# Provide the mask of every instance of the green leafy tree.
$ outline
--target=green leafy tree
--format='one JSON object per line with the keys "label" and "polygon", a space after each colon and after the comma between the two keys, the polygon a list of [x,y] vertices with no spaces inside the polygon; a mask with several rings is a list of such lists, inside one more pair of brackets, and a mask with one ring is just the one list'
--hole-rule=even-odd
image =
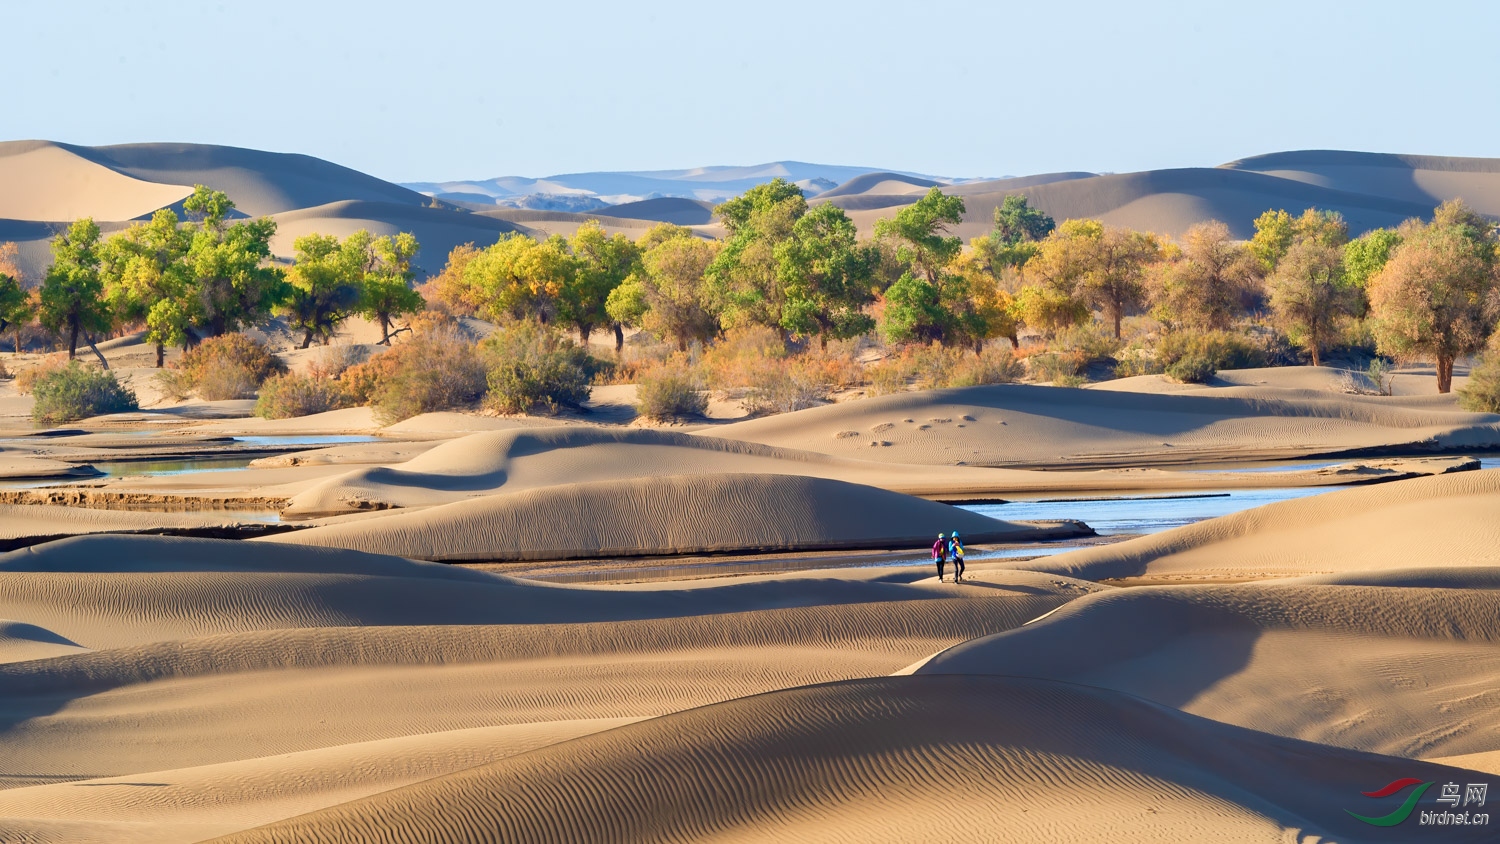
{"label": "green leafy tree", "polygon": [[807,204],[800,188],[779,178],[754,188],[714,209],[728,231],[728,238],[706,274],[710,294],[726,326],[757,324],[783,330],[783,308],[787,295],[779,271],[778,249],[792,238],[796,223],[807,211]]}
{"label": "green leafy tree", "polygon": [[1496,272],[1496,238],[1494,226],[1456,199],[1439,207],[1431,224],[1410,223],[1401,229],[1402,242],[1395,247],[1387,263],[1367,282],[1372,326],[1381,352],[1394,356],[1423,356],[1435,360],[1438,393],[1451,391],[1453,365],[1458,356],[1479,352],[1494,328],[1497,317]]}
{"label": "green leafy tree", "polygon": [[1401,241],[1401,235],[1396,230],[1383,228],[1369,231],[1345,245],[1343,255],[1344,269],[1346,281],[1352,285],[1362,289],[1366,288],[1370,279],[1384,267],[1394,249]]}
{"label": "green leafy tree", "polygon": [[1311,354],[1313,366],[1321,366],[1321,354],[1338,335],[1342,324],[1354,316],[1363,304],[1361,291],[1345,279],[1342,249],[1314,239],[1297,240],[1278,262],[1276,270],[1268,280],[1271,307],[1276,319],[1294,342]]}
{"label": "green leafy tree", "polygon": [[34,317],[36,308],[31,295],[26,291],[17,276],[0,270],[0,332],[10,329],[13,333],[16,355],[21,353],[21,329]]}
{"label": "green leafy tree", "polygon": [[[945,306],[945,289],[954,280],[946,269],[962,251],[962,239],[947,234],[948,228],[961,222],[965,207],[962,197],[944,195],[939,188],[933,187],[922,199],[898,212],[894,218],[878,220],[875,229],[877,239],[896,244],[896,258],[908,269],[885,293],[884,332],[892,342],[953,342],[958,325],[956,315]],[[954,295],[948,291],[947,298],[951,301]]]}
{"label": "green leafy tree", "polygon": [[382,338],[379,344],[390,345],[392,335],[391,326],[394,318],[423,311],[425,304],[424,298],[411,286],[415,276],[412,263],[421,248],[415,236],[407,232],[375,238],[371,244],[374,259],[370,268],[364,275],[358,313],[380,324]]}
{"label": "green leafy tree", "polygon": [[219,336],[262,322],[288,293],[282,272],[269,264],[271,257],[270,242],[276,231],[276,221],[266,218],[229,223],[228,216],[235,206],[225,193],[199,185],[183,205],[193,225],[191,239],[185,261],[193,303],[194,324],[210,336]]}
{"label": "green leafy tree", "polygon": [[101,276],[107,300],[117,320],[127,323],[146,323],[146,341],[155,346],[157,369],[165,365],[165,347],[184,345],[196,310],[186,260],[192,234],[180,228],[178,216],[168,208],[156,212],[148,223],[135,225],[105,241],[100,248]]}
{"label": "green leafy tree", "polygon": [[291,327],[305,332],[301,348],[307,349],[317,337],[327,344],[340,323],[359,309],[362,300],[364,280],[374,263],[373,238],[368,231],[359,230],[341,242],[335,235],[308,234],[294,241],[295,261],[287,277],[292,289],[283,307]]}
{"label": "green leafy tree", "polygon": [[1116,339],[1122,337],[1122,322],[1126,314],[1139,308],[1145,301],[1145,266],[1159,255],[1160,249],[1153,235],[1105,225],[1094,220],[1068,220],[1051,237],[1068,242],[1062,247],[1071,250],[1080,270],[1075,287],[1076,295],[1086,304],[1103,312],[1112,324]]}
{"label": "green leafy tree", "polygon": [[830,338],[841,339],[862,335],[874,328],[874,321],[862,311],[864,307],[874,301],[874,265],[880,258],[869,246],[859,242],[856,227],[841,208],[826,202],[796,220],[791,237],[777,248],[777,278],[785,297],[779,327],[789,333],[806,337],[817,336],[823,349]]}
{"label": "green leafy tree", "polygon": [[717,254],[718,245],[695,236],[681,227],[665,225],[654,227],[639,242],[648,246],[641,259],[641,270],[633,274],[607,298],[607,310],[612,319],[627,325],[636,325],[661,337],[673,339],[681,352],[692,342],[709,340],[719,329],[718,317],[705,282],[705,273]]}
{"label": "green leafy tree", "polygon": [[576,264],[563,238],[555,236],[542,243],[519,233],[510,233],[469,259],[463,268],[461,285],[467,292],[464,296],[494,321],[534,318],[544,323],[556,312],[558,295],[572,280]]}
{"label": "green leafy tree", "polygon": [[1024,264],[1036,251],[1035,244],[1043,240],[1056,229],[1055,220],[1043,211],[1030,206],[1026,197],[1018,194],[1006,195],[1000,206],[994,209],[994,228],[988,236],[987,244],[992,251],[991,259],[996,265],[1018,267]]}
{"label": "green leafy tree", "polygon": [[43,326],[56,333],[66,336],[70,360],[75,358],[80,336],[87,340],[91,332],[108,330],[112,323],[110,311],[104,297],[100,271],[99,245],[100,229],[92,219],[86,218],[74,222],[67,230],[57,235],[51,243],[53,262],[47,273],[40,290],[39,316]]}
{"label": "green leafy tree", "polygon": [[614,329],[617,355],[622,349],[624,341],[623,327],[619,322],[611,320],[607,307],[609,297],[639,266],[641,249],[623,234],[608,235],[598,221],[590,220],[581,225],[570,240],[570,248],[577,266],[569,281],[560,291],[558,299],[560,319],[578,329],[583,346],[587,347],[592,332],[598,326],[608,324]]}
{"label": "green leafy tree", "polygon": [[1348,242],[1348,226],[1337,212],[1308,208],[1299,217],[1294,217],[1284,210],[1266,211],[1254,221],[1255,233],[1249,245],[1251,251],[1260,263],[1263,272],[1268,274],[1274,270],[1278,262],[1289,250],[1295,240],[1310,240],[1334,247],[1341,247]]}
{"label": "green leafy tree", "polygon": [[1234,320],[1246,312],[1249,301],[1258,297],[1261,285],[1260,263],[1247,246],[1234,240],[1227,225],[1219,221],[1211,220],[1191,226],[1184,235],[1179,249],[1173,250],[1148,270],[1148,283],[1154,316],[1170,329],[1185,329],[1201,332],[1228,329]]}

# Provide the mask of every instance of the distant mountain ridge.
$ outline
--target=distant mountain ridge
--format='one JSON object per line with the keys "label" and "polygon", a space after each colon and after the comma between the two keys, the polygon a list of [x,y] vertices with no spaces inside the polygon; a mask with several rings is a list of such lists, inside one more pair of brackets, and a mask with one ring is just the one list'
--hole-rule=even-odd
{"label": "distant mountain ridge", "polygon": [[[713,166],[674,170],[646,171],[584,172],[536,178],[509,176],[480,180],[404,183],[403,187],[440,199],[473,202],[479,197],[487,197],[496,205],[543,210],[575,210],[559,206],[544,208],[540,197],[593,198],[603,206],[671,197],[720,202],[778,177],[799,185],[810,197],[872,172],[884,172],[879,168],[826,165],[792,161],[780,161],[748,166]],[[902,172],[891,175],[928,180],[932,183],[950,183],[958,180]]]}

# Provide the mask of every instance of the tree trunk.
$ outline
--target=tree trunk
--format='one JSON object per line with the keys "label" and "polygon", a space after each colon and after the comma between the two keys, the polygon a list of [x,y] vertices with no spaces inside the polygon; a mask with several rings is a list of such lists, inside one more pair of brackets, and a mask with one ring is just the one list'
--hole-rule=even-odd
{"label": "tree trunk", "polygon": [[1315,341],[1310,344],[1310,349],[1312,360],[1312,364],[1315,368],[1321,366],[1320,347],[1320,343]]}
{"label": "tree trunk", "polygon": [[69,360],[75,359],[79,336],[80,327],[76,317],[70,320]]}
{"label": "tree trunk", "polygon": [[825,333],[820,333],[819,337],[820,339],[820,351],[825,352],[827,351],[828,339],[828,335]]}
{"label": "tree trunk", "polygon": [[623,332],[623,326],[616,322],[613,326],[615,337],[615,346],[616,356],[619,357],[623,352],[623,348],[625,340]]}
{"label": "tree trunk", "polygon": [[156,343],[156,368],[160,369],[164,367],[165,348],[163,343]]}
{"label": "tree trunk", "polygon": [[14,333],[14,342],[15,352],[18,356],[22,350],[21,343],[20,326],[16,326]]}
{"label": "tree trunk", "polygon": [[984,339],[981,338],[974,341],[973,349],[977,357],[982,356],[984,345]]}
{"label": "tree trunk", "polygon": [[1117,340],[1122,338],[1123,308],[1118,308],[1113,310],[1112,314],[1114,335]]}
{"label": "tree trunk", "polygon": [[391,346],[390,323],[390,315],[382,313],[379,317],[382,333],[382,338],[380,344]]}
{"label": "tree trunk", "polygon": [[580,325],[578,326],[581,339],[581,344],[586,350],[588,347],[590,338],[592,331],[592,325]]}
{"label": "tree trunk", "polygon": [[678,352],[686,353],[688,349],[688,342],[685,336],[680,336],[677,338]]}
{"label": "tree trunk", "polygon": [[305,336],[300,348],[305,350],[309,348],[313,339],[313,331],[309,329],[305,331]]}
{"label": "tree trunk", "polygon": [[1439,394],[1448,394],[1451,390],[1451,384],[1454,365],[1454,355],[1440,355],[1437,359],[1437,378]]}
{"label": "tree trunk", "polygon": [[85,331],[83,337],[90,349],[99,361],[103,369],[107,371],[111,368],[108,361],[98,348],[94,340],[89,332]]}

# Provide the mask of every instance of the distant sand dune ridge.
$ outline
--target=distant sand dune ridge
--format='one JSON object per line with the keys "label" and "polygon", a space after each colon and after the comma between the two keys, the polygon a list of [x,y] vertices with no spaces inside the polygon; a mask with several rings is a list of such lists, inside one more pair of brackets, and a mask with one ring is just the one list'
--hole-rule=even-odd
{"label": "distant sand dune ridge", "polygon": [[[1285,458],[1383,448],[1409,451],[1500,447],[1500,415],[1461,412],[1452,404],[1437,405],[1426,397],[1376,397],[1252,387],[1230,387],[1207,394],[1151,394],[1024,385],[1001,385],[895,394],[744,421],[711,429],[714,437],[897,463],[1038,466],[1062,468],[1264,458]],[[839,431],[871,432],[890,446],[868,449],[860,437],[838,438]]]}
{"label": "distant sand dune ridge", "polygon": [[354,520],[268,537],[272,543],[337,547],[439,561],[559,560],[600,557],[822,549],[921,547],[938,534],[958,530],[975,542],[1074,535],[1081,530],[1062,523],[1049,528],[998,521],[968,511],[871,487],[793,475],[725,474],[653,477],[563,484],[463,501],[417,512]]}

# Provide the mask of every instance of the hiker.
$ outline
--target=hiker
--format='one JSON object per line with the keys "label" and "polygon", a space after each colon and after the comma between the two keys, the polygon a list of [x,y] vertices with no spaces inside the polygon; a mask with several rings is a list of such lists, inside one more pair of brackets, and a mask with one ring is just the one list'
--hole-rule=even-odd
{"label": "hiker", "polygon": [[932,558],[936,565],[939,581],[943,582],[945,564],[947,557],[948,546],[945,538],[945,534],[940,533],[937,538],[932,547]]}
{"label": "hiker", "polygon": [[955,583],[961,582],[962,577],[965,570],[964,560],[965,554],[965,550],[958,532],[954,532],[951,536],[950,545],[955,575]]}

